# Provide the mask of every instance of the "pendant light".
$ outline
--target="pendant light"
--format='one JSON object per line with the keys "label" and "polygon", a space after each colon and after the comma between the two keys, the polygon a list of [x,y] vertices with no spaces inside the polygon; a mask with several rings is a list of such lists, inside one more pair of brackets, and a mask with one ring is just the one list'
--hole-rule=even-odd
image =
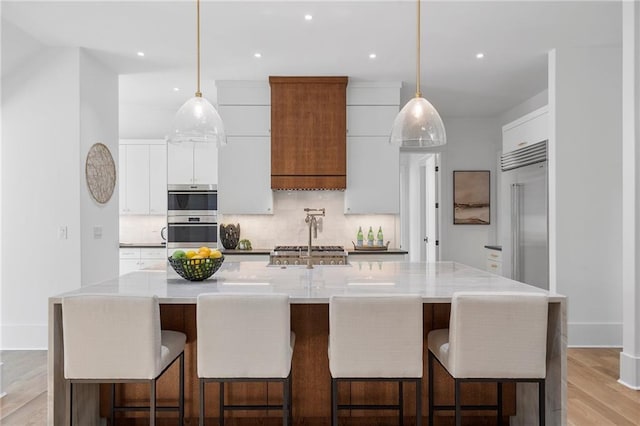
{"label": "pendant light", "polygon": [[168,141],[171,143],[193,142],[198,143],[217,143],[218,146],[226,145],[226,136],[222,119],[214,107],[207,99],[203,97],[200,88],[200,0],[196,0],[197,10],[197,90],[194,97],[185,102],[176,114],[174,121],[174,128],[172,132],[168,137]]}
{"label": "pendant light", "polygon": [[417,57],[416,66],[416,92],[415,97],[408,102],[397,115],[394,121],[389,143],[408,148],[425,148],[443,145],[446,143],[446,135],[444,125],[438,112],[429,101],[422,97],[420,85],[420,0],[417,0],[417,46],[416,53]]}

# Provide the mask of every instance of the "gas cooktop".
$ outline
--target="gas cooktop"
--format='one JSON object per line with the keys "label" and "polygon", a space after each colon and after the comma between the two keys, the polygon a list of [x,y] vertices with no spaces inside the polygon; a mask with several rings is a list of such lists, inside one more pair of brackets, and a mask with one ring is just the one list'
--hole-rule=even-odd
{"label": "gas cooktop", "polygon": [[[308,254],[308,246],[281,245],[283,246],[276,246],[270,254],[270,265],[302,265],[306,264],[307,260],[304,256]],[[347,264],[347,253],[343,246],[311,246],[311,257],[313,265],[343,265]]]}

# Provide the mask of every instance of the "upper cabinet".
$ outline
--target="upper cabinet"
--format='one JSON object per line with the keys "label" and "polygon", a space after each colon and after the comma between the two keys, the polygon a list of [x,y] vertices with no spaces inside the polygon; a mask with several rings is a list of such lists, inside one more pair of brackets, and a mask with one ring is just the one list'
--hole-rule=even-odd
{"label": "upper cabinet", "polygon": [[344,209],[344,214],[399,214],[399,147],[389,144],[389,137],[393,122],[399,110],[401,83],[390,82],[350,83],[347,92],[348,105],[347,110],[348,133],[347,144],[347,184]]}
{"label": "upper cabinet", "polygon": [[270,77],[271,95],[271,189],[346,189],[346,97],[347,77]]}
{"label": "upper cabinet", "polygon": [[166,214],[167,178],[166,146],[163,140],[121,140],[119,148],[120,184],[120,214]]}
{"label": "upper cabinet", "polygon": [[528,146],[548,139],[549,132],[548,123],[548,107],[544,106],[514,121],[503,126],[503,154],[508,152]]}
{"label": "upper cabinet", "polygon": [[219,150],[218,212],[225,214],[273,214],[273,193],[270,186],[271,165],[270,130],[270,95],[269,84],[265,81],[217,81],[219,109],[227,134],[227,145]]}
{"label": "upper cabinet", "polygon": [[216,143],[190,143],[174,144],[170,143],[167,145],[168,159],[168,184],[218,184],[218,149]]}

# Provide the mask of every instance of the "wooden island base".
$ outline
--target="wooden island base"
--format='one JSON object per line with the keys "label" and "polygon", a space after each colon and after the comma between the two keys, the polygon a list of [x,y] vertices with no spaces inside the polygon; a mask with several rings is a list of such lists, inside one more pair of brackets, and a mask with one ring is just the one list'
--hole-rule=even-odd
{"label": "wooden island base", "polygon": [[[292,366],[293,386],[293,419],[295,425],[330,425],[330,377],[327,350],[329,327],[328,308],[326,304],[291,304],[291,328],[297,334]],[[196,368],[196,307],[192,304],[162,304],[161,309],[162,329],[182,331],[188,336],[185,354],[185,426],[198,425],[198,382]],[[398,383],[342,383],[339,391],[340,403],[382,404],[396,403],[398,394]],[[279,404],[282,397],[282,385],[275,383],[229,383],[225,391],[230,404]],[[427,335],[432,329],[447,328],[449,320],[450,303],[424,304],[424,371],[422,389],[423,425],[427,424],[428,407],[427,356]],[[398,424],[396,412],[376,410],[340,410],[341,425],[366,426]],[[281,411],[237,411],[225,413],[229,426],[281,425]],[[496,384],[463,384],[462,404],[467,405],[490,405],[496,403]],[[117,384],[117,402],[121,405],[148,405],[149,387],[139,384]],[[158,382],[158,405],[175,405],[177,400],[178,365],[172,367]],[[435,365],[437,404],[453,404],[453,382],[439,365]],[[218,407],[218,383],[207,384],[206,425],[217,425]],[[405,425],[414,425],[415,401],[414,383],[406,383],[404,387]],[[462,424],[495,425],[495,412],[465,412],[466,419]],[[515,384],[504,384],[504,416],[515,415]],[[118,425],[143,425],[146,413],[118,413]],[[100,415],[107,418],[109,402],[108,385],[101,385]],[[453,425],[452,412],[437,412],[437,425]],[[175,413],[161,413],[159,425],[175,425]]]}

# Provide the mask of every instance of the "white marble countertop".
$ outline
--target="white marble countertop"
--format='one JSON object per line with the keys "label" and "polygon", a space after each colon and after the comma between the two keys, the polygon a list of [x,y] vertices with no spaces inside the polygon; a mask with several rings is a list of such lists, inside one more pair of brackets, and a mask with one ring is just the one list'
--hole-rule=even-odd
{"label": "white marble countertop", "polygon": [[[90,294],[156,295],[163,304],[194,304],[199,294],[212,292],[227,293],[285,293],[290,295],[291,303],[328,303],[330,296],[340,294],[419,294],[423,296],[425,303],[449,303],[454,291],[485,291],[548,292],[534,287],[455,262],[418,263],[412,262],[375,262],[356,264],[348,266],[318,266],[310,270],[300,266],[281,267],[267,266],[265,262],[226,262],[210,279],[200,282],[189,282],[178,276],[169,265],[159,265],[157,270],[136,271],[105,282],[83,287],[77,290],[49,298],[51,303],[60,303],[63,296],[73,294]],[[561,302],[565,296],[549,294],[551,302]]]}

